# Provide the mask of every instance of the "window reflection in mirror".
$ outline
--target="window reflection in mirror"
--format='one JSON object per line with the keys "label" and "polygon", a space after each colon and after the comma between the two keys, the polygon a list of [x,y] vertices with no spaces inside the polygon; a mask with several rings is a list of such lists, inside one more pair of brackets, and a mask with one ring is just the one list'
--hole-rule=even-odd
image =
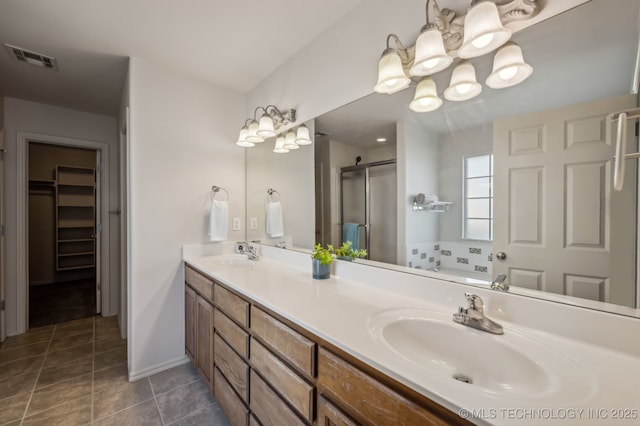
{"label": "window reflection in mirror", "polygon": [[[347,215],[340,190],[340,169],[382,160],[396,159],[395,187],[386,184],[371,201],[370,237],[372,259],[409,267],[417,273],[486,286],[499,272],[507,274],[511,292],[638,315],[619,307],[637,307],[636,264],[637,242],[637,160],[627,160],[623,192],[612,191],[613,126],[606,118],[609,113],[638,106],[637,95],[630,94],[638,45],[637,20],[640,6],[636,0],[616,1],[594,0],[514,34],[534,72],[530,78],[518,86],[499,90],[484,87],[480,96],[465,102],[445,102],[436,112],[417,114],[408,109],[416,85],[393,95],[374,94],[314,119],[314,151],[279,157],[269,151],[247,151],[247,218],[263,218],[266,188],[281,185],[287,189],[282,195],[288,245],[310,249],[315,242],[339,244],[342,238],[342,221]],[[418,193],[451,203],[446,210],[413,209]],[[490,74],[492,54],[472,60],[481,83]],[[449,82],[451,69],[434,76],[440,97]],[[630,120],[628,152],[637,152],[637,139]],[[258,230],[248,230],[248,238],[274,243]],[[478,163],[490,160],[491,171],[478,170]],[[352,205],[364,204],[355,193],[349,199]],[[613,305],[591,304],[587,301],[606,302]]]}

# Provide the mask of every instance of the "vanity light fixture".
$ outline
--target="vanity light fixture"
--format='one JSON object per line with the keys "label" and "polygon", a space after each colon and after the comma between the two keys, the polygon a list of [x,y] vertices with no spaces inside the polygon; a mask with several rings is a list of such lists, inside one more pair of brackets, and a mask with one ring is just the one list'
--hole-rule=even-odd
{"label": "vanity light fixture", "polygon": [[275,141],[275,145],[273,151],[275,153],[288,153],[289,149],[284,148],[285,142],[285,137],[282,135],[278,135]]}
{"label": "vanity light fixture", "polygon": [[469,61],[465,60],[457,65],[452,74],[449,87],[444,92],[444,96],[447,100],[454,101],[464,101],[473,98],[482,92],[482,86],[477,82],[476,77],[475,69]]}
{"label": "vanity light fixture", "polygon": [[295,141],[297,145],[308,145],[312,144],[312,141],[311,141],[308,127],[304,124],[303,124],[298,127],[298,128],[296,132],[296,139]]}
{"label": "vanity light fixture", "polygon": [[285,142],[283,148],[290,150],[292,150],[299,149],[299,145],[296,142],[296,133],[292,130],[290,130],[285,134],[284,139],[285,137]]}
{"label": "vanity light fixture", "polygon": [[462,45],[458,51],[458,56],[465,59],[477,57],[492,52],[505,43],[511,38],[511,30],[503,27],[499,13],[496,4],[491,1],[473,2],[464,20],[464,40]]}
{"label": "vanity light fixture", "polygon": [[[517,20],[530,19],[538,13],[540,8],[537,0],[510,0],[496,4],[495,0],[471,0],[470,8],[465,16],[457,16],[453,10],[439,8],[438,0],[426,0],[426,23],[416,41],[415,45],[405,48],[395,34],[388,34],[387,45],[378,63],[378,80],[374,88],[377,93],[392,94],[405,89],[413,82],[417,83],[415,96],[410,104],[410,109],[417,112],[426,112],[436,110],[443,102],[437,95],[434,80],[425,78],[449,67],[456,58],[468,59],[484,55],[504,46],[495,56],[493,72],[485,82],[490,88],[502,88],[517,84],[525,80],[532,73],[532,68],[523,61],[521,49],[513,43],[507,43],[511,37],[511,30],[502,25]],[[451,101],[463,101],[476,97],[483,89],[476,79],[475,69],[469,61],[463,60],[457,65],[452,74],[450,86],[445,90],[444,97]],[[429,23],[429,7],[432,2],[436,16],[433,23]],[[391,40],[395,42],[395,47],[391,48]]]}
{"label": "vanity light fixture", "polygon": [[521,48],[516,44],[511,42],[499,49],[494,58],[493,70],[486,81],[487,86],[491,88],[498,89],[514,86],[526,80],[532,73],[533,69],[529,64],[525,64]]}
{"label": "vanity light fixture", "polygon": [[[245,121],[245,125],[241,128],[238,140],[236,144],[242,147],[252,147],[257,143],[262,143],[267,139],[275,136],[278,129],[285,125],[295,122],[296,114],[295,108],[283,112],[273,105],[269,105],[266,107],[257,107],[254,112],[253,118],[250,118]],[[263,111],[258,122],[257,118],[259,110]]]}

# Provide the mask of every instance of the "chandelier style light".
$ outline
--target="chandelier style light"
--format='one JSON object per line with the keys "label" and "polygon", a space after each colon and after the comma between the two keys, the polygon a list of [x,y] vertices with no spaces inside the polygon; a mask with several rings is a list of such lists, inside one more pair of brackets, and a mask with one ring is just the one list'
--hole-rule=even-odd
{"label": "chandelier style light", "polygon": [[[497,50],[494,58],[493,71],[486,81],[486,85],[493,89],[506,88],[520,83],[531,75],[532,67],[524,62],[521,48],[511,41],[511,31],[503,25],[516,20],[529,19],[540,11],[536,0],[514,0],[498,5],[491,0],[472,0],[466,16],[458,16],[450,9],[440,9],[436,0],[426,0],[426,23],[421,30],[414,47],[405,48],[395,34],[388,34],[386,47],[378,64],[378,80],[373,90],[379,93],[392,94],[405,89],[413,82],[417,83],[415,95],[409,106],[414,112],[429,112],[439,108],[443,101],[438,96],[435,82],[430,76],[446,69],[454,62],[455,58],[461,58],[453,71],[449,87],[444,92],[444,97],[450,101],[466,101],[480,94],[482,90],[481,84],[477,82],[475,69],[469,59],[481,56]],[[433,1],[436,16],[435,23],[429,23],[429,5]],[[391,39],[395,46],[391,48]]]}

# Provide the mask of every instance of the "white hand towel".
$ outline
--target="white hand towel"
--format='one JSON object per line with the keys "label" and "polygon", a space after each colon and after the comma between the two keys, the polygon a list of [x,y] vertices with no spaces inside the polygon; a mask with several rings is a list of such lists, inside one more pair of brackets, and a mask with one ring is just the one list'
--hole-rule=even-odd
{"label": "white hand towel", "polygon": [[214,200],[212,200],[208,234],[211,241],[223,241],[227,240],[228,228],[228,211],[229,209],[227,201]]}
{"label": "white hand towel", "polygon": [[282,209],[282,204],[278,201],[269,201],[266,205],[266,231],[268,235],[272,238],[284,236],[283,214]]}

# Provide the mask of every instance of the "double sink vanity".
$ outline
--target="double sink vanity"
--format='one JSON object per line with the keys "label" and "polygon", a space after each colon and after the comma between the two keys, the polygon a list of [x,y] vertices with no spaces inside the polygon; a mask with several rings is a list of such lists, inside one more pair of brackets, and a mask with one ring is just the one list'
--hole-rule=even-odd
{"label": "double sink vanity", "polygon": [[[386,424],[390,425],[467,424],[599,424],[620,421],[627,425],[640,422],[640,389],[636,382],[640,368],[639,328],[637,319],[482,289],[434,278],[405,273],[401,267],[387,269],[337,261],[330,280],[314,280],[311,276],[311,260],[307,253],[258,245],[258,261],[233,253],[233,245],[184,245],[186,321],[186,351],[233,425],[327,425]],[[482,324],[492,324],[489,331],[468,322],[468,317],[479,317]]]}

